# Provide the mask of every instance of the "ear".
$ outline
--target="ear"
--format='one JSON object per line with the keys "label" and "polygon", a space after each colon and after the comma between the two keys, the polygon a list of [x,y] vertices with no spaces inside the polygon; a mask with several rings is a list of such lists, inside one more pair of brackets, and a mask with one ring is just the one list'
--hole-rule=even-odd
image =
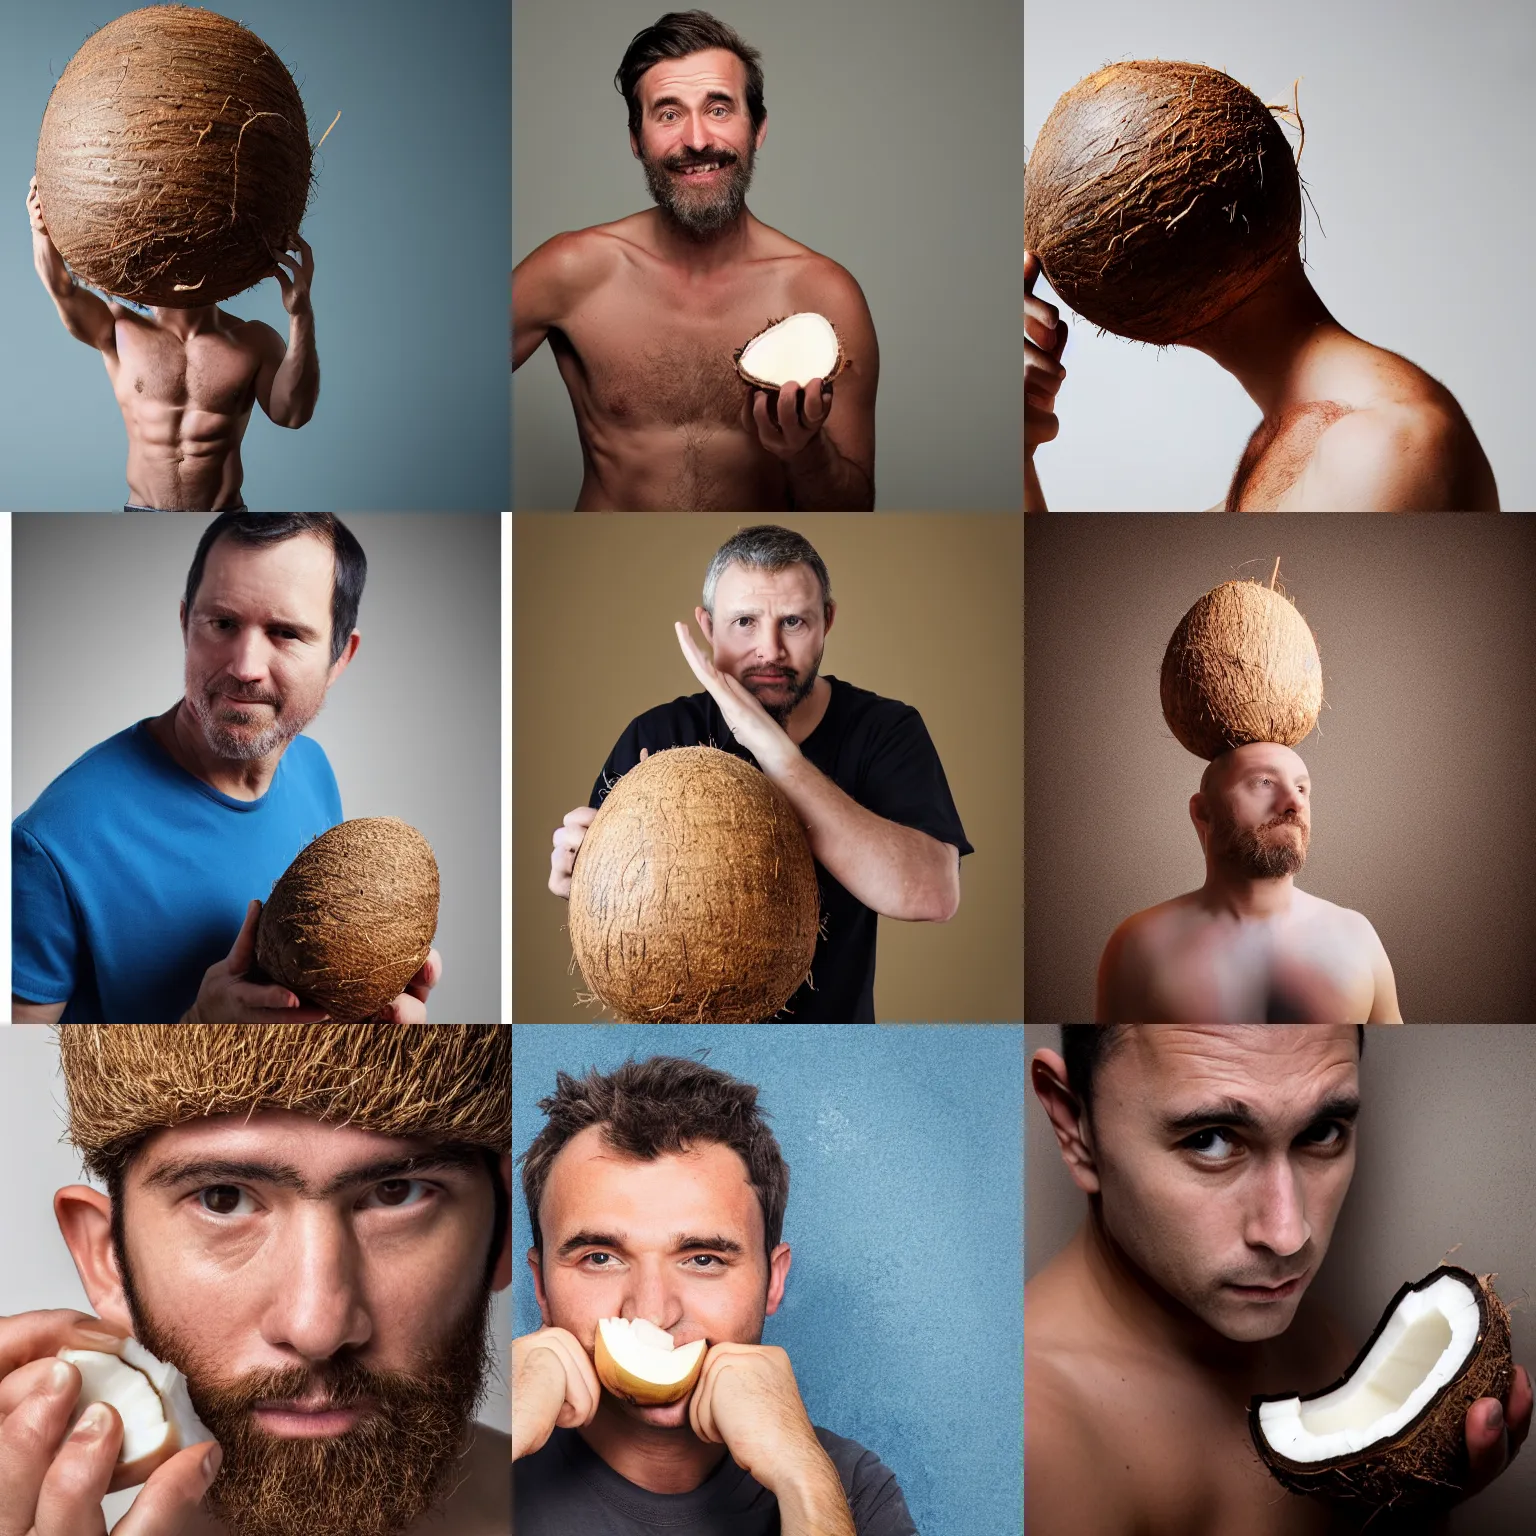
{"label": "ear", "polygon": [[1202,847],[1205,848],[1210,830],[1209,808],[1204,793],[1198,791],[1191,796],[1189,803],[1189,814]]}
{"label": "ear", "polygon": [[830,601],[825,604],[824,627],[824,634],[830,633],[835,619],[837,605],[835,601]]}
{"label": "ear", "polygon": [[695,610],[695,620],[701,632],[713,648],[713,624],[712,617],[708,611],[701,606],[697,606]]}
{"label": "ear", "polygon": [[1099,1193],[1100,1183],[1086,1115],[1078,1099],[1068,1086],[1065,1062],[1058,1052],[1044,1049],[1036,1052],[1031,1062],[1031,1078],[1034,1091],[1050,1120],[1064,1161],[1075,1183],[1087,1194]]}
{"label": "ear", "polygon": [[56,1220],[89,1301],[100,1318],[128,1335],[134,1330],[111,1239],[111,1200],[105,1193],[84,1185],[72,1185],[57,1191],[53,1200]]}
{"label": "ear", "polygon": [[360,644],[360,632],[354,629],[349,636],[341,654],[330,668],[327,679],[327,688],[334,684],[353,658]]}
{"label": "ear", "polygon": [[[506,1222],[502,1247],[498,1255],[492,1277],[492,1288],[496,1291],[504,1290],[510,1285],[512,1277],[512,1252],[511,1223],[510,1219]],[[511,1191],[511,1158],[510,1153],[501,1159],[501,1189]],[[510,1206],[510,1193],[507,1200]]]}
{"label": "ear", "polygon": [[185,600],[182,600],[179,605],[179,622],[185,645],[187,634],[187,606]]}
{"label": "ear", "polygon": [[768,117],[765,109],[763,118],[756,132],[754,142],[756,150],[761,148],[767,136],[768,126]]}
{"label": "ear", "polygon": [[774,1316],[782,1301],[792,1258],[790,1246],[786,1243],[780,1243],[772,1252],[769,1259],[770,1276],[765,1311],[766,1316]]}
{"label": "ear", "polygon": [[637,159],[641,159],[641,151],[639,139],[632,130],[629,134],[629,140],[633,157]]}
{"label": "ear", "polygon": [[544,1286],[540,1262],[540,1249],[530,1248],[526,1255],[526,1261],[533,1277],[536,1297],[544,1326],[552,1326],[550,1310]]}

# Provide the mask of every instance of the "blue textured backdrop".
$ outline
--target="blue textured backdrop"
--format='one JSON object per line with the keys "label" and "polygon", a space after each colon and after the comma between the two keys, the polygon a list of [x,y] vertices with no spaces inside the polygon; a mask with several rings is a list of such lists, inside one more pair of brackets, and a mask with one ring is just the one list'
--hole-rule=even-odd
{"label": "blue textured backdrop", "polygon": [[[784,1305],[767,1324],[764,1339],[789,1351],[812,1420],[877,1452],[899,1477],[921,1536],[1007,1536],[1020,1530],[1022,1499],[1022,1030],[1015,1028],[589,1026],[514,1026],[513,1144],[520,1154],[544,1123],[535,1101],[553,1091],[556,1071],[611,1070],[629,1056],[690,1055],[706,1047],[710,1065],[756,1084],[793,1175],[785,1231],[795,1255]],[[520,1262],[512,1288],[514,1337],[540,1326],[531,1278]],[[526,1254],[532,1234],[520,1196],[514,1203],[514,1253]]]}
{"label": "blue textured backdrop", "polygon": [[[317,188],[302,230],[315,252],[314,304],[322,383],[316,417],[297,433],[277,428],[255,409],[245,440],[246,500],[259,510],[503,510],[510,505],[510,397],[506,323],[510,236],[510,11],[506,0],[374,0],[368,4],[323,0],[216,0],[210,7],[234,16],[277,51],[300,85],[313,141],[343,112],[316,159]],[[125,430],[100,358],[66,334],[32,267],[24,203],[44,107],[57,77],[88,34],[135,5],[135,0],[5,0],[0,49],[0,286],[7,295],[6,366],[0,369],[0,508],[15,511],[87,510],[121,506],[125,497]],[[223,306],[242,318],[263,320],[288,335],[277,281],[267,280]]]}

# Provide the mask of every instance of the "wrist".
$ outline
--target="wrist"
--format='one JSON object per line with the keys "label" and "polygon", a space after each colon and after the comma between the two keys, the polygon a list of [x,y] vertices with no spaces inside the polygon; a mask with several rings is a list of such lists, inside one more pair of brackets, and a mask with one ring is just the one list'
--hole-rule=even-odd
{"label": "wrist", "polygon": [[842,1536],[846,1532],[851,1536],[855,1529],[842,1483],[833,1464],[819,1443],[813,1439],[805,1458],[778,1481],[779,1486],[771,1489],[780,1507],[782,1528],[786,1536]]}

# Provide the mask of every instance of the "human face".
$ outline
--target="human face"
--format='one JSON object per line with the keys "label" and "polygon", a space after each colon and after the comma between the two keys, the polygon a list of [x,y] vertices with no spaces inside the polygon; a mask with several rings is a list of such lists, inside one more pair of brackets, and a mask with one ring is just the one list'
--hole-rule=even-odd
{"label": "human face", "polygon": [[1275,744],[1257,743],[1233,749],[1219,765],[1205,796],[1209,826],[1209,847],[1218,862],[1249,878],[1271,878],[1296,874],[1303,867],[1310,842],[1310,779],[1304,762],[1294,750]]}
{"label": "human face", "polygon": [[1223,1337],[1241,1342],[1268,1339],[1285,1331],[1325,1254],[1355,1166],[1354,1119],[1358,1108],[1357,1031],[1353,1026],[1300,1025],[1206,1026],[1141,1025],[1124,1028],[1096,1074],[1091,1124],[1103,1224],[1116,1243],[1157,1286]]}
{"label": "human face", "polygon": [[744,207],[757,150],[766,134],[766,119],[754,132],[746,103],[746,67],[738,56],[725,49],[709,49],[678,59],[661,61],[647,70],[636,85],[641,114],[639,135],[631,135],[632,148],[643,166],[651,196],[688,233],[706,236],[734,223]]}
{"label": "human face", "polygon": [[[741,1156],[722,1144],[708,1143],[643,1162],[609,1148],[598,1125],[575,1135],[553,1159],[539,1209],[542,1249],[528,1254],[545,1325],[565,1328],[591,1353],[601,1318],[642,1318],[669,1332],[678,1346],[696,1341],[760,1343],[765,1318],[777,1310],[789,1264],[789,1246],[781,1244],[768,1259],[761,1208]],[[643,1407],[618,1400],[604,1390],[604,1405],[655,1429],[685,1429],[689,1398],[661,1407]]]}
{"label": "human face", "polygon": [[248,762],[269,756],[295,737],[318,714],[329,686],[345,664],[349,653],[331,664],[331,607],[335,559],[329,546],[316,536],[305,533],[269,546],[249,547],[221,538],[209,550],[203,576],[191,609],[182,619],[186,644],[185,699],[215,758]]}
{"label": "human face", "polygon": [[298,1536],[322,1529],[343,1536],[397,1536],[432,1506],[461,1457],[486,1370],[489,1243],[495,1223],[494,1186],[480,1153],[319,1123],[296,1113],[263,1112],[193,1122],[154,1134],[128,1167],[120,1211],[124,1286],[136,1336],[185,1372],[195,1406],[224,1449],[224,1465],[209,1495],[211,1509],[235,1532]]}
{"label": "human face", "polygon": [[697,608],[696,619],[712,646],[715,667],[739,680],[782,726],[814,686],[835,609],[824,610],[820,583],[808,564],[795,564],[776,571],[759,570],[732,563],[717,577],[713,615]]}

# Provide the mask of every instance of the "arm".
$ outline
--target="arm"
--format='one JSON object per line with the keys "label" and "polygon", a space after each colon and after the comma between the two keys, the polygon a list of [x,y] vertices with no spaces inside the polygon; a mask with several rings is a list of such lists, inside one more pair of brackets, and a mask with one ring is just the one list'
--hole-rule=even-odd
{"label": "arm", "polygon": [[1046,504],[1034,462],[1035,449],[1041,444],[1053,441],[1059,433],[1059,421],[1054,411],[1055,398],[1066,372],[1060,361],[1069,330],[1065,322],[1061,321],[1058,307],[1033,296],[1032,288],[1042,269],[1038,259],[1031,251],[1024,254],[1023,350],[1024,354],[1024,512],[1046,512]]}
{"label": "arm", "polygon": [[559,234],[534,250],[514,269],[512,277],[513,355],[514,373],[544,342],[552,329],[557,329],[574,303],[599,282],[602,274],[601,259],[609,244],[588,232],[580,231]]}
{"label": "arm", "polygon": [[1138,969],[1132,921],[1128,919],[1116,928],[1105,945],[1097,971],[1094,1020],[1100,1024],[1136,1022],[1136,978]]}
{"label": "arm", "polygon": [[53,1024],[59,1022],[68,1002],[38,1003],[26,1000],[13,993],[11,1021],[14,1024]]}
{"label": "arm", "polygon": [[77,285],[65,262],[50,238],[44,225],[34,176],[30,184],[27,203],[32,232],[35,269],[53,301],[61,320],[72,337],[102,352],[116,356],[115,314],[100,297]]}
{"label": "arm", "polygon": [[1394,974],[1389,959],[1379,938],[1369,921],[1363,919],[1369,936],[1374,987],[1373,1002],[1367,1022],[1371,1024],[1399,1024],[1403,1022],[1396,991]]}
{"label": "arm", "polygon": [[313,251],[301,237],[297,237],[298,254],[277,256],[273,275],[278,279],[285,308],[291,319],[286,349],[278,334],[260,321],[251,324],[262,359],[257,378],[257,398],[265,414],[278,426],[297,430],[314,417],[320,382],[310,290],[314,267]]}

